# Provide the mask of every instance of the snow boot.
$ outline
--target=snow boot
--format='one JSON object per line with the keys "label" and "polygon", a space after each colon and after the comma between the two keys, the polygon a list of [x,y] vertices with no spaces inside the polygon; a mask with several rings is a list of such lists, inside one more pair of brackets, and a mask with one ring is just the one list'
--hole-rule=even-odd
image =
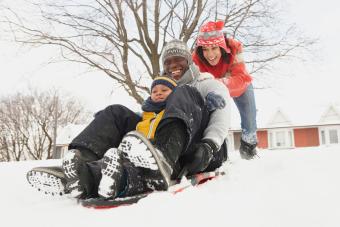
{"label": "snow boot", "polygon": [[26,177],[28,182],[32,187],[45,194],[55,196],[67,194],[68,192],[66,189],[66,177],[61,167],[54,166],[52,167],[36,167],[29,171],[27,173]]}
{"label": "snow boot", "polygon": [[119,151],[123,152],[124,157],[132,163],[138,170],[141,174],[144,181],[145,181],[148,188],[154,190],[167,190],[171,183],[170,178],[173,170],[167,159],[163,155],[161,151],[157,149],[151,144],[149,140],[145,138],[142,134],[136,131],[132,131],[125,135],[120,144],[118,148]]}
{"label": "snow boot", "polygon": [[257,144],[250,144],[246,142],[241,139],[241,141],[240,150],[239,148],[241,158],[248,160],[252,159],[257,155],[257,151],[256,148]]}
{"label": "snow boot", "polygon": [[99,196],[106,198],[115,198],[122,189],[123,182],[123,172],[122,159],[122,155],[121,151],[116,148],[110,148],[105,154],[102,160],[102,166],[101,171],[102,177],[100,181],[99,188],[98,192]]}
{"label": "snow boot", "polygon": [[88,162],[97,160],[96,155],[87,150],[83,150],[81,151],[77,149],[72,149],[67,152],[62,161],[62,167],[67,181],[66,185],[66,189],[70,192],[71,196],[77,198],[83,197],[87,197],[88,192],[90,187],[92,188],[90,181],[93,181],[93,177],[90,170],[86,164]]}

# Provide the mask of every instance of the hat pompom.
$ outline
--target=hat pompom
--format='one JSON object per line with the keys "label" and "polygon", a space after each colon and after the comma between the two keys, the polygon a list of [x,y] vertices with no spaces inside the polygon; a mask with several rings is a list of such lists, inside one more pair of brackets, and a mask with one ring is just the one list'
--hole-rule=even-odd
{"label": "hat pompom", "polygon": [[222,30],[224,26],[224,22],[222,21],[217,21],[215,24],[216,30]]}

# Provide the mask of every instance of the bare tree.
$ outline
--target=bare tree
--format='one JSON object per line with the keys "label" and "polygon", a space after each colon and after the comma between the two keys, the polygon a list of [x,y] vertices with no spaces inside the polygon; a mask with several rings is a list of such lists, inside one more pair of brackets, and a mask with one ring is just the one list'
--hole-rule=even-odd
{"label": "bare tree", "polygon": [[292,24],[277,30],[278,19],[276,15],[279,9],[271,0],[217,0],[213,1],[203,0],[156,0],[152,1],[140,0],[46,0],[29,0],[37,10],[38,20],[33,22],[10,7],[6,8],[2,21],[8,24],[15,37],[16,41],[34,45],[53,45],[61,47],[61,56],[67,60],[85,64],[91,68],[101,71],[112,78],[128,92],[140,104],[143,100],[143,95],[149,92],[147,84],[161,71],[159,60],[163,45],[172,38],[177,38],[183,40],[192,46],[199,26],[207,20],[225,20],[227,34],[243,42],[247,56],[250,72],[259,75],[269,69],[273,62],[289,57],[296,56],[297,51],[307,48],[314,41],[301,36]]}
{"label": "bare tree", "polygon": [[[30,159],[40,160],[52,158],[52,146],[54,142],[53,138],[54,116],[57,116],[58,126],[62,127],[70,123],[83,123],[89,116],[82,106],[73,99],[62,97],[55,91],[38,92],[37,90],[31,90],[29,94],[25,94],[19,93],[0,99],[0,161],[16,161]],[[57,98],[60,102],[54,102]]]}

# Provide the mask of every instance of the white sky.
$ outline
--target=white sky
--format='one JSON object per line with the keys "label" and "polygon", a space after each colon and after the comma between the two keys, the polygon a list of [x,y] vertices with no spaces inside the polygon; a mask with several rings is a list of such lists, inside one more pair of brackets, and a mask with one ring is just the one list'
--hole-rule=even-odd
{"label": "white sky", "polygon": [[[314,1],[302,0],[298,1],[288,0],[287,8],[287,21],[296,23],[299,28],[306,34],[320,39],[314,59],[305,63],[287,62],[280,65],[280,70],[273,73],[273,77],[284,74],[290,76],[280,76],[273,80],[273,89],[256,91],[256,99],[259,110],[268,107],[287,102],[301,106],[301,104],[317,104],[340,103],[340,92],[338,88],[340,80],[338,67],[340,58],[340,26],[338,13],[340,9],[340,2],[334,0]],[[29,50],[18,47],[15,43],[10,43],[0,39],[0,64],[1,68],[0,81],[0,95],[6,94],[25,89],[29,86],[47,87],[56,87],[80,98],[91,111],[96,111],[110,104],[121,103],[136,109],[135,102],[121,91],[113,91],[113,80],[104,75],[93,74],[82,74],[84,67],[68,63],[44,66],[44,62],[54,54],[54,50],[50,48],[42,48]]]}

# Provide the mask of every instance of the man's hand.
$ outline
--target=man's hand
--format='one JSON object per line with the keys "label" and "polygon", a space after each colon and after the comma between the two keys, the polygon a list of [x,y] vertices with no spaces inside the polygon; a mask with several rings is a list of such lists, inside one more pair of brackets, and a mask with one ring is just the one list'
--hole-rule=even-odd
{"label": "man's hand", "polygon": [[194,154],[191,162],[187,164],[187,169],[189,173],[190,174],[194,174],[202,171],[207,168],[213,156],[213,151],[217,150],[217,146],[212,141],[208,140],[203,140],[202,142],[195,145],[195,152]]}
{"label": "man's hand", "polygon": [[206,97],[206,103],[208,111],[213,111],[217,109],[221,109],[225,107],[226,103],[223,97],[219,95],[214,92],[209,92]]}

